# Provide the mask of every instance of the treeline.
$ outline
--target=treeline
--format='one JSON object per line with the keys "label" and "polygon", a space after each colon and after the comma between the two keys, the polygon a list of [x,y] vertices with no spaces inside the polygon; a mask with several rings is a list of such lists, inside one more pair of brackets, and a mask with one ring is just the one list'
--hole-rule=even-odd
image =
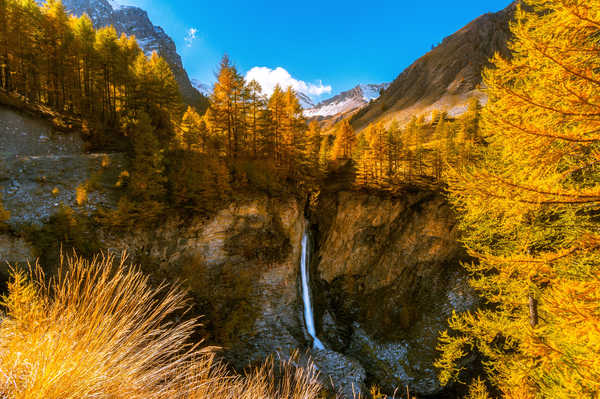
{"label": "treeline", "polygon": [[476,147],[483,143],[479,130],[481,107],[477,98],[472,98],[465,113],[457,118],[450,118],[447,113],[434,111],[426,121],[425,116],[414,117],[403,127],[395,120],[387,125],[382,122],[372,123],[356,135],[348,120],[341,122],[336,129],[335,138],[331,152],[331,159],[352,159],[356,168],[355,184],[359,187],[366,187],[392,191],[408,183],[429,184],[439,184],[444,182],[447,169],[461,166],[471,161]]}

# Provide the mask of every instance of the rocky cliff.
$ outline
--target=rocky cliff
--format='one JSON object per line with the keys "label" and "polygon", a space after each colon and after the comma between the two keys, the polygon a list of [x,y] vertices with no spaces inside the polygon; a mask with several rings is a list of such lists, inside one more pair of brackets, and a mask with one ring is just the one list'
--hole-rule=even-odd
{"label": "rocky cliff", "polygon": [[475,300],[459,262],[466,259],[466,253],[458,241],[454,215],[443,195],[438,192],[414,189],[395,197],[355,192],[340,192],[323,195],[313,219],[319,236],[314,269],[318,314],[324,339],[333,349],[359,360],[367,371],[370,383],[380,385],[387,393],[393,393],[394,389],[408,386],[421,396],[442,393],[433,365],[437,335],[447,325],[446,321],[453,311],[465,310],[475,305]]}

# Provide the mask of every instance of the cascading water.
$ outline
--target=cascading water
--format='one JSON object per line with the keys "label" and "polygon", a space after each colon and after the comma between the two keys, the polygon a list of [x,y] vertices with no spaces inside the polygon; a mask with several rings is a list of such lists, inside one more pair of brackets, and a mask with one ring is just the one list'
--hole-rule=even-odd
{"label": "cascading water", "polygon": [[302,292],[304,307],[304,318],[309,335],[313,338],[313,348],[322,350],[325,349],[321,341],[317,338],[311,301],[309,279],[309,272],[308,268],[310,263],[310,243],[308,227],[307,227],[304,232],[302,239],[301,248],[302,252],[301,257],[301,270]]}

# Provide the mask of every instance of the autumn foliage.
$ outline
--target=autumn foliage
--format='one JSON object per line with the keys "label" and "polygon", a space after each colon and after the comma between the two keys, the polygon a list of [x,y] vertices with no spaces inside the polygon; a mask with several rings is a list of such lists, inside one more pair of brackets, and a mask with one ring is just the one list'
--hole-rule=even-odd
{"label": "autumn foliage", "polygon": [[487,304],[478,312],[455,315],[450,322],[452,330],[441,335],[442,356],[438,361],[442,382],[463,379],[460,360],[472,353],[480,355],[486,379],[473,381],[472,397],[500,396],[510,398],[593,398],[600,394],[600,286],[598,213],[600,209],[600,61],[598,57],[600,29],[600,2],[596,0],[526,0],[518,9],[512,28],[515,38],[510,47],[513,57],[506,59],[496,56],[484,76],[490,103],[482,111],[482,134],[486,144],[479,146],[472,163],[454,170],[450,179],[451,198],[460,214],[464,243],[477,262],[466,266],[472,274],[471,283]]}

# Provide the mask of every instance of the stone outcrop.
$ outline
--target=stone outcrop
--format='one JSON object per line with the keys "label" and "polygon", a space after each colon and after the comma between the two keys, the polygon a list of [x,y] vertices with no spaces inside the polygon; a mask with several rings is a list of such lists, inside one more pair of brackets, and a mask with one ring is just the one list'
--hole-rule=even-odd
{"label": "stone outcrop", "polygon": [[[308,348],[310,341],[303,324],[300,272],[301,238],[306,225],[303,205],[294,198],[276,199],[260,195],[255,198],[240,200],[207,219],[198,218],[190,220],[170,219],[154,231],[138,231],[115,235],[107,234],[102,239],[104,246],[117,253],[125,249],[134,260],[170,280],[181,279],[195,299],[197,313],[204,315],[204,332],[210,343],[222,347],[222,355],[232,365],[240,370],[250,365],[259,363],[268,356],[273,354],[286,359],[297,349]],[[333,380],[334,386],[351,394],[351,386],[363,387],[366,373],[359,362],[342,354],[331,351],[310,354],[321,373],[323,382],[327,386]]]}
{"label": "stone outcrop", "polygon": [[371,378],[370,382],[380,386],[389,393],[407,386],[420,395],[429,395],[441,392],[433,364],[438,333],[447,327],[446,322],[453,310],[462,311],[475,306],[475,299],[459,262],[468,258],[458,240],[454,215],[441,193],[424,190],[415,190],[393,198],[356,192],[342,192],[323,195],[312,221],[318,226],[319,238],[315,264],[311,265],[316,286],[317,324],[321,325],[322,337],[333,349],[359,360]]}

